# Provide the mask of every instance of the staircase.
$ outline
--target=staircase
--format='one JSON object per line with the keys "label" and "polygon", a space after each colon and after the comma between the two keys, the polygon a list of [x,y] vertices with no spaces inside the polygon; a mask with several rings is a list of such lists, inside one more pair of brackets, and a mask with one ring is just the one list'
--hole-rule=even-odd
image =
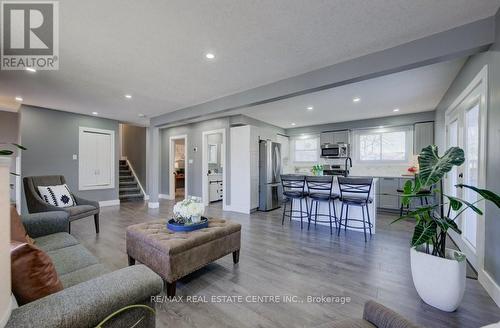
{"label": "staircase", "polygon": [[136,179],[128,165],[126,160],[120,160],[119,175],[119,198],[121,202],[134,201],[141,201],[145,198],[143,194]]}

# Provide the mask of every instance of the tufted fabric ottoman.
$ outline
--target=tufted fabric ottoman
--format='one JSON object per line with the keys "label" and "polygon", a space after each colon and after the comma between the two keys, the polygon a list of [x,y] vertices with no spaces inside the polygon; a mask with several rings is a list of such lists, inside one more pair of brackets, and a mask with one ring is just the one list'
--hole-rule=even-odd
{"label": "tufted fabric ottoman", "polygon": [[127,227],[126,240],[127,253],[129,258],[129,265],[134,265],[136,260],[146,265],[163,278],[167,285],[167,296],[175,296],[176,281],[186,275],[203,267],[211,262],[231,253],[233,254],[233,262],[238,264],[240,247],[241,225],[227,220],[210,218],[208,228],[206,228],[190,232],[173,232],[167,229],[165,220],[147,222]]}

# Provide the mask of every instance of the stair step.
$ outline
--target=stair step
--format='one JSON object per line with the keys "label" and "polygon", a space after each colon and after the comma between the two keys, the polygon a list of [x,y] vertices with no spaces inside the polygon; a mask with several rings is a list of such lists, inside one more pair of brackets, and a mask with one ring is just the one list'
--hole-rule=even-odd
{"label": "stair step", "polygon": [[121,165],[127,165],[127,162],[124,160],[120,160],[119,163]]}
{"label": "stair step", "polygon": [[120,165],[119,168],[120,166],[120,170],[128,170],[128,165]]}
{"label": "stair step", "polygon": [[143,194],[141,193],[136,193],[134,194],[125,194],[119,195],[119,199],[123,199],[136,198],[143,198]]}
{"label": "stair step", "polygon": [[131,171],[129,170],[120,170],[119,173],[121,174],[132,175]]}
{"label": "stair step", "polygon": [[119,184],[121,186],[127,186],[129,187],[133,185],[137,185],[137,182],[134,180],[130,181],[120,181]]}
{"label": "stair step", "polygon": [[121,187],[119,188],[119,192],[131,192],[129,191],[139,192],[140,190],[141,189],[136,186],[136,187],[127,186],[125,187]]}
{"label": "stair step", "polygon": [[136,194],[141,193],[141,190],[138,188],[132,188],[128,190],[124,190],[120,189],[119,194],[121,195],[125,195]]}
{"label": "stair step", "polygon": [[124,177],[120,176],[120,182],[135,182],[135,181],[133,176],[128,176]]}

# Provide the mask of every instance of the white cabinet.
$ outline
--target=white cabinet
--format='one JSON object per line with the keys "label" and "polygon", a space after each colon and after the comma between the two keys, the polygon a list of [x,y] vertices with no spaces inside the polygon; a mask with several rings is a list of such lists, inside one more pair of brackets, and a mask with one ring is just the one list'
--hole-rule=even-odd
{"label": "white cabinet", "polygon": [[259,195],[258,191],[259,183],[259,143],[258,128],[250,125],[234,127],[230,128],[230,183],[231,187],[230,192],[230,210],[243,213],[249,213],[258,207]]}
{"label": "white cabinet", "polygon": [[112,130],[105,130],[90,128],[86,128],[80,127],[79,132],[79,189],[83,190],[102,189],[115,188],[115,149],[114,145],[115,139],[115,132]]}
{"label": "white cabinet", "polygon": [[213,202],[218,201],[223,199],[223,181],[222,174],[216,174],[212,175],[208,175],[209,190],[209,202]]}
{"label": "white cabinet", "polygon": [[414,126],[414,145],[413,154],[419,154],[422,149],[430,145],[434,144],[434,122],[423,122],[421,123],[416,123]]}
{"label": "white cabinet", "polygon": [[338,130],[340,131],[336,131],[322,132],[320,135],[320,143],[321,145],[326,143],[333,144],[339,144],[344,143],[349,144],[350,138],[350,131],[348,130]]}

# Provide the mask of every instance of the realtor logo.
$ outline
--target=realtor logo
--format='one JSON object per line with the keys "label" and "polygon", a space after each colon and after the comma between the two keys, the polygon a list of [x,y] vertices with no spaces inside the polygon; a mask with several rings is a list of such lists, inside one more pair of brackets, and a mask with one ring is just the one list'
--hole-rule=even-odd
{"label": "realtor logo", "polygon": [[59,65],[58,5],[58,1],[38,1],[34,2],[24,1],[2,1],[0,15],[2,31],[0,34],[1,38],[0,69],[5,70],[24,70],[27,68],[33,68],[39,70],[57,70]]}

